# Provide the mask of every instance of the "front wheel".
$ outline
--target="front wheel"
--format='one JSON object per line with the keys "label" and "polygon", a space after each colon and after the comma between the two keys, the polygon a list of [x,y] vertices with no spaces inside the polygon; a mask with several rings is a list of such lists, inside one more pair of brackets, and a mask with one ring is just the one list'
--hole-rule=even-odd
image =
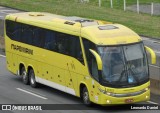
{"label": "front wheel", "polygon": [[33,70],[32,68],[29,72],[29,80],[31,87],[36,88],[37,87],[37,83],[35,77],[35,75]]}
{"label": "front wheel", "polygon": [[85,88],[84,86],[82,95],[83,103],[87,106],[91,106],[92,104],[92,103],[89,98],[89,93],[86,87]]}

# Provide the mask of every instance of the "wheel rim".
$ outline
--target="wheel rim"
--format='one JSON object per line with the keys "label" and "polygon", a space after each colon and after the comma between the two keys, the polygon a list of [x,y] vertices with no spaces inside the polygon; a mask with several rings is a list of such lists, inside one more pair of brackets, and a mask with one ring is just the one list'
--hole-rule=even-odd
{"label": "wheel rim", "polygon": [[25,71],[22,72],[23,81],[27,81],[27,75]]}
{"label": "wheel rim", "polygon": [[83,97],[84,103],[88,104],[89,102],[89,97],[88,92],[85,91],[83,95]]}
{"label": "wheel rim", "polygon": [[35,84],[35,79],[32,73],[31,75],[31,84]]}

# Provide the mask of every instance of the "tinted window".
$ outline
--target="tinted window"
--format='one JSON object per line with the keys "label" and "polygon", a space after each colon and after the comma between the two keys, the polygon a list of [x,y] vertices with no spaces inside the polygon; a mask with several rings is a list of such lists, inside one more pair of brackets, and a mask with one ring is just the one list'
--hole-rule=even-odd
{"label": "tinted window", "polygon": [[59,54],[60,53],[68,55],[73,57],[80,61],[83,65],[84,63],[81,47],[80,42],[80,41],[79,37],[66,34],[62,33],[57,33],[56,38],[57,46]]}
{"label": "tinted window", "polygon": [[45,30],[45,39],[44,48],[48,50],[55,51],[57,52],[57,47],[56,43],[55,36],[56,33],[52,31],[48,30]]}
{"label": "tinted window", "polygon": [[98,79],[98,70],[96,60],[92,53],[88,50],[91,49],[96,51],[96,45],[90,41],[86,39],[83,39],[83,42],[86,56],[87,60],[88,67],[91,74],[97,81]]}
{"label": "tinted window", "polygon": [[81,47],[80,42],[80,41],[79,37],[67,34],[54,31],[42,28],[41,28],[34,26],[25,24],[12,21],[6,20],[6,30],[7,36],[14,40],[24,43],[32,45],[38,47],[46,49],[52,51],[67,55],[71,56],[75,58],[81,62],[83,65],[84,63]]}
{"label": "tinted window", "polygon": [[20,40],[21,32],[21,25],[18,23],[17,23],[10,21],[6,21],[6,30],[7,28],[6,32],[8,36],[14,40],[19,41]]}
{"label": "tinted window", "polygon": [[33,42],[32,45],[37,46],[35,47],[40,47],[41,43],[40,43],[42,39],[41,39],[40,35],[41,29],[40,28],[37,28],[33,29],[33,40],[32,38]]}
{"label": "tinted window", "polygon": [[78,59],[78,60],[84,64],[84,62],[82,52],[79,38],[74,36],[69,36],[68,40],[69,38],[68,46],[69,54],[74,57]]}
{"label": "tinted window", "polygon": [[21,24],[21,30],[22,28],[21,32],[22,30],[21,36],[21,40],[20,41],[27,44],[34,44],[32,43],[33,35],[33,27],[29,25]]}

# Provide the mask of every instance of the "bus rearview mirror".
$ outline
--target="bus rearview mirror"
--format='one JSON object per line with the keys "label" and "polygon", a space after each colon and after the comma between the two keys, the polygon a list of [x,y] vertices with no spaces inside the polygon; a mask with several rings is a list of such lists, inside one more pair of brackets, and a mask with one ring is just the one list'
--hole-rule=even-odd
{"label": "bus rearview mirror", "polygon": [[156,55],[154,51],[150,48],[147,46],[145,46],[145,49],[150,53],[151,57],[151,64],[156,64]]}
{"label": "bus rearview mirror", "polygon": [[102,70],[102,62],[101,58],[97,52],[91,49],[89,49],[91,53],[92,53],[96,60],[97,64],[98,70]]}

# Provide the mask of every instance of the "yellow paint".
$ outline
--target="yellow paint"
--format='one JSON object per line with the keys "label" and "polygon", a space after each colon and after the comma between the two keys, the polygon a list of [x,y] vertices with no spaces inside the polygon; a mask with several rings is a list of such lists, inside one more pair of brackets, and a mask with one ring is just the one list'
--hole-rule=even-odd
{"label": "yellow paint", "polygon": [[145,46],[146,50],[150,53],[151,57],[151,62],[152,64],[156,64],[156,55],[154,51],[150,48],[147,46]]}
{"label": "yellow paint", "polygon": [[95,50],[90,49],[91,53],[95,56],[98,66],[97,64],[98,68],[98,70],[102,70],[102,61],[100,57],[97,52],[93,51]]}

